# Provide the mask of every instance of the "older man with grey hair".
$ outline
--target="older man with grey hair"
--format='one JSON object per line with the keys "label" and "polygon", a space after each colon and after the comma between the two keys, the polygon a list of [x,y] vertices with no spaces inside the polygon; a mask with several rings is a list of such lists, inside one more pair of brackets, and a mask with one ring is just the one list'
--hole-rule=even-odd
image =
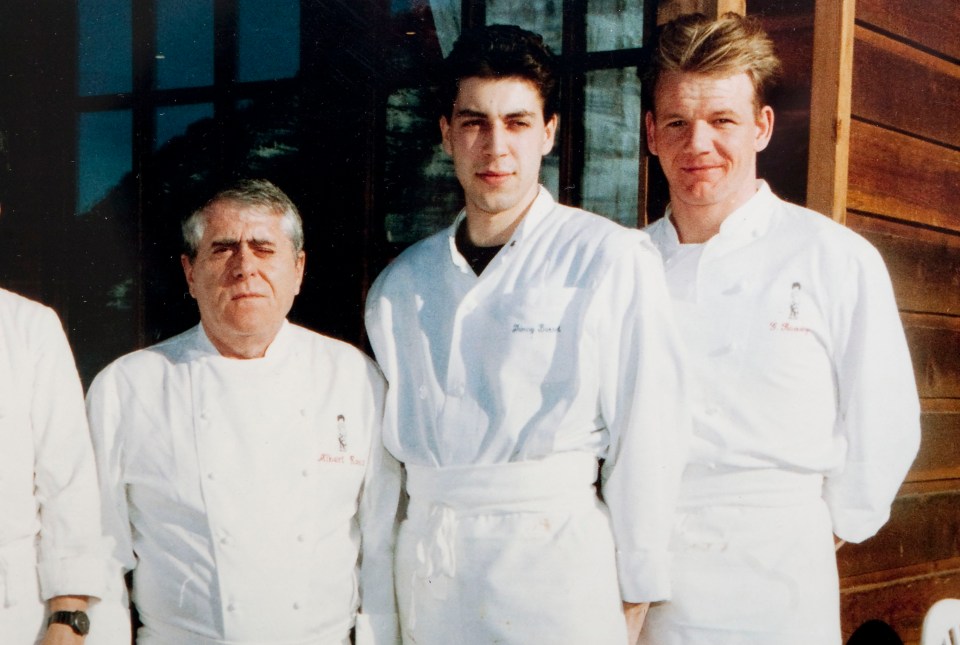
{"label": "older man with grey hair", "polygon": [[133,599],[143,624],[137,639],[141,645],[199,645],[230,644],[344,645],[356,624],[357,643],[394,643],[397,637],[392,578],[392,546],[400,480],[398,464],[383,450],[379,434],[384,382],[374,363],[355,348],[289,323],[286,318],[302,281],[305,260],[301,218],[286,194],[267,181],[253,179],[219,193],[184,222],[183,268],[190,293],[198,302],[201,324],[178,336],[118,359],[97,376],[88,395],[88,408],[102,482],[107,532],[116,539],[115,567],[133,571]]}

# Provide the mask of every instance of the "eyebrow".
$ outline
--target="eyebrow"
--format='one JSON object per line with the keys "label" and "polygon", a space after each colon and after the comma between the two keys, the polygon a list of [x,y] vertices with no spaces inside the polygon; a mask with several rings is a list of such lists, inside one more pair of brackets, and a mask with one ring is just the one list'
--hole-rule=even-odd
{"label": "eyebrow", "polygon": [[[241,243],[241,240],[234,238],[222,238],[220,239],[214,240],[210,243],[211,248],[230,248],[239,247]],[[273,240],[266,240],[255,238],[249,238],[245,241],[248,246],[257,247],[273,247],[277,245]]]}
{"label": "eyebrow", "polygon": [[[487,113],[480,111],[466,108],[456,110],[453,118],[482,118],[486,119],[491,117]],[[519,110],[501,116],[501,118],[507,119],[516,118],[530,118],[535,117],[536,113],[528,110]]]}

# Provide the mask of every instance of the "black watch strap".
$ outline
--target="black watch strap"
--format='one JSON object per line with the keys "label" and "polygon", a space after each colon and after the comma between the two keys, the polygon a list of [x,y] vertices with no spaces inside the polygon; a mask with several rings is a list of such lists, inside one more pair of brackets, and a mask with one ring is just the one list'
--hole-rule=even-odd
{"label": "black watch strap", "polygon": [[48,627],[52,624],[64,624],[70,626],[75,633],[81,636],[85,636],[89,632],[90,622],[87,614],[83,611],[78,610],[76,611],[57,611],[52,613],[47,622]]}

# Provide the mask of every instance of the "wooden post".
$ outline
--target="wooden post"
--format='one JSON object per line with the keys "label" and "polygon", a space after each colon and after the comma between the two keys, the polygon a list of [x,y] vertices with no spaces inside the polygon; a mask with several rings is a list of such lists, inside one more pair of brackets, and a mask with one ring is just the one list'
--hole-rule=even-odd
{"label": "wooden post", "polygon": [[853,0],[815,0],[813,67],[810,119],[810,135],[807,194],[807,206],[843,223],[845,218],[850,132],[855,4]]}
{"label": "wooden post", "polygon": [[666,0],[659,3],[658,7],[657,24],[663,24],[682,15],[692,13],[701,13],[709,17],[718,17],[728,12],[733,12],[742,15],[746,14],[746,0]]}

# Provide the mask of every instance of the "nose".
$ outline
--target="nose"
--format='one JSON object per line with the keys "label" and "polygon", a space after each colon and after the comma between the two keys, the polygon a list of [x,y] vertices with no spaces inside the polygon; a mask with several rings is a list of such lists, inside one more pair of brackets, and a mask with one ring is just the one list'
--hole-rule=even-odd
{"label": "nose", "polygon": [[702,121],[693,121],[688,129],[687,147],[691,152],[698,153],[709,151],[712,145],[712,132],[709,124]]}
{"label": "nose", "polygon": [[236,278],[242,278],[256,273],[256,269],[255,254],[244,245],[241,244],[233,257],[234,263],[233,272]]}
{"label": "nose", "polygon": [[507,151],[507,134],[506,129],[503,124],[495,123],[488,129],[485,141],[485,145],[486,151],[489,155],[497,157],[505,155]]}

